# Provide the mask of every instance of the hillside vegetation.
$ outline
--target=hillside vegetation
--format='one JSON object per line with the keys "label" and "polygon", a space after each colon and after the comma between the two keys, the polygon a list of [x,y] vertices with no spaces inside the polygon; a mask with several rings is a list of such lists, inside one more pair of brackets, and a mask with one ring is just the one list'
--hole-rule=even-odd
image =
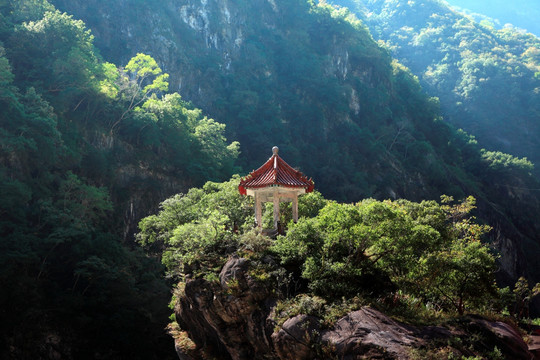
{"label": "hillside vegetation", "polygon": [[57,356],[79,358],[164,358],[172,353],[171,345],[163,332],[167,317],[168,286],[163,279],[161,266],[133,246],[129,233],[131,225],[165,197],[207,179],[229,176],[237,153],[237,144],[227,145],[223,136],[224,126],[203,116],[201,111],[182,100],[178,94],[161,95],[167,88],[166,77],[150,56],[138,55],[123,70],[102,60],[93,44],[93,37],[82,22],[56,10],[46,2],[14,1],[2,4],[0,38],[0,238],[0,269],[2,321],[0,327],[0,358],[53,358]]}
{"label": "hillside vegetation", "polygon": [[492,0],[488,2],[481,0],[449,0],[448,3],[452,6],[456,6],[460,10],[464,10],[475,17],[488,18],[492,18],[498,28],[510,25],[534,34],[540,37],[540,28],[537,20],[540,15],[540,7],[538,3],[525,0],[520,0],[509,2],[502,0]]}
{"label": "hillside vegetation", "polygon": [[406,1],[397,0],[375,0],[371,1],[335,1],[339,4],[352,7],[366,22],[374,37],[382,41],[399,61],[409,67],[429,94],[439,98],[445,120],[475,136],[482,146],[490,150],[502,151],[521,157],[526,157],[534,163],[540,163],[540,141],[537,135],[540,130],[540,39],[532,34],[525,34],[510,28],[498,30],[488,21],[476,22],[471,18],[451,9],[443,2],[432,0]]}
{"label": "hillside vegetation", "polygon": [[[346,9],[337,10],[326,3],[316,4],[311,1],[186,1],[138,2],[137,6],[127,6],[124,2],[96,0],[74,1],[54,0],[57,6],[87,21],[105,58],[123,63],[140,51],[151,54],[169,74],[171,87],[215,118],[225,123],[227,137],[242,144],[239,162],[245,173],[263,163],[273,145],[278,145],[287,160],[315,180],[316,186],[326,197],[343,201],[356,201],[366,197],[419,200],[438,199],[441,194],[448,194],[458,199],[471,195],[477,198],[482,219],[501,231],[492,233],[491,239],[505,254],[501,276],[515,279],[525,272],[538,273],[534,255],[539,251],[537,222],[533,220],[540,211],[538,180],[531,176],[533,165],[525,159],[509,155],[448,125],[441,116],[439,101],[423,92],[418,78],[399,62],[392,59],[388,50],[378,46],[365,25]],[[519,121],[535,118],[534,93],[528,93],[527,113]],[[511,125],[494,120],[493,131]],[[534,88],[535,78],[519,78]],[[518,142],[526,146],[532,137],[524,137]],[[485,93],[497,92],[498,87],[490,87]],[[493,85],[508,86],[504,81]],[[517,129],[503,133],[514,134]],[[118,14],[113,19],[108,13]]]}
{"label": "hillside vegetation", "polygon": [[[521,275],[538,274],[540,201],[534,189],[540,188],[529,161],[497,151],[483,151],[474,138],[449,126],[441,118],[438,101],[424,94],[417,79],[385,49],[378,46],[363,23],[346,10],[302,0],[286,1],[239,0],[188,2],[139,0],[135,2],[90,0],[78,1],[9,0],[0,2],[0,266],[1,296],[0,357],[29,358],[168,358],[173,348],[164,332],[170,287],[162,266],[155,259],[163,249],[157,246],[144,255],[132,240],[138,221],[156,210],[160,201],[211,180],[221,181],[260,165],[273,145],[279,145],[287,161],[315,179],[317,188],[328,198],[354,203],[363,198],[438,199],[443,192],[459,200],[475,195],[479,220],[495,228],[489,239],[501,252],[499,277],[511,282]],[[192,232],[201,218],[188,218],[175,240],[205,259],[208,249],[197,243],[212,245],[212,235],[221,234],[228,219],[217,211],[204,218],[207,233]],[[190,251],[165,253],[172,261],[202,266]],[[381,204],[392,212],[408,202],[390,202]],[[224,246],[224,255],[236,247],[233,237]],[[239,202],[236,212],[250,211]]]}
{"label": "hillside vegetation", "polygon": [[[437,100],[425,96],[414,77],[400,64],[391,60],[389,53],[374,42],[366,27],[349,12],[302,0],[276,2],[275,8],[267,1],[183,2],[164,1],[159,6],[143,1],[135,7],[125,7],[122,3],[97,0],[86,2],[55,0],[55,4],[87,21],[96,34],[108,34],[96,40],[107,59],[125,62],[143,47],[144,52],[151,54],[169,74],[172,88],[179,88],[182,95],[227,125],[227,136],[242,143],[241,163],[247,171],[256,168],[267,158],[268,149],[277,143],[290,162],[300,167],[317,181],[317,186],[325,195],[337,199],[358,200],[365,196],[422,198],[426,196],[437,198],[441,191],[463,196],[454,181],[446,181],[456,174],[445,167],[449,163],[461,164],[458,141],[468,143],[468,138],[450,139],[454,135],[440,123]],[[105,17],[105,11],[121,14],[121,18],[113,20]],[[133,21],[141,13],[150,14],[137,21]],[[128,22],[131,33],[127,33]]]}

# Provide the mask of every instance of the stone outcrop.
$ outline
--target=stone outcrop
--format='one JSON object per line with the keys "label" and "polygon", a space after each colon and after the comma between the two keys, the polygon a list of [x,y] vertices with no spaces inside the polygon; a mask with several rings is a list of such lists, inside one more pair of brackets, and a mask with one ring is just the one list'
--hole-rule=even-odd
{"label": "stone outcrop", "polygon": [[273,303],[267,299],[271,296],[269,290],[259,285],[248,273],[247,260],[240,258],[233,258],[224,267],[220,275],[220,285],[201,279],[188,281],[185,287],[184,294],[178,301],[175,309],[177,320],[182,329],[187,330],[192,340],[201,348],[211,353],[219,354],[221,359],[254,359],[263,354],[267,354],[272,352],[270,337],[273,330],[273,324],[269,323],[267,319]]}
{"label": "stone outcrop", "polygon": [[367,307],[351,313],[337,321],[334,328],[323,333],[320,342],[336,350],[334,351],[341,356],[382,356],[399,359],[407,358],[411,347],[419,347],[425,345],[425,341],[420,337],[417,329],[396,322],[380,312],[371,308]]}
{"label": "stone outcrop", "polygon": [[486,343],[489,343],[498,348],[507,358],[518,359],[532,359],[533,355],[529,352],[527,344],[523,340],[519,332],[510,325],[500,321],[488,321],[482,318],[472,317],[466,323],[462,324],[468,333],[480,334]]}
{"label": "stone outcrop", "polygon": [[[451,325],[422,327],[403,324],[370,307],[364,307],[337,320],[331,328],[323,328],[319,318],[302,313],[287,319],[279,329],[272,319],[275,302],[272,291],[250,275],[250,262],[246,259],[233,257],[224,266],[219,276],[219,282],[209,282],[203,279],[188,280],[184,291],[177,300],[175,311],[178,323],[196,345],[196,350],[184,351],[177,338],[177,350],[181,359],[189,360],[200,359],[212,356],[222,359],[257,359],[302,360],[328,358],[351,359],[409,359],[411,352],[430,349],[436,353],[438,344],[444,344],[445,351],[450,351],[459,356],[474,356],[469,348],[491,351],[496,347],[505,358],[517,360],[534,358],[520,334],[513,326],[499,321],[490,321],[480,317],[463,317]],[[464,348],[451,347],[452,340],[470,341],[472,333],[480,339]]]}
{"label": "stone outcrop", "polygon": [[320,329],[319,321],[316,317],[304,315],[299,315],[289,319],[285,322],[280,330],[272,334],[272,339],[277,358],[285,360],[295,360],[312,359],[316,354],[312,346],[319,339]]}

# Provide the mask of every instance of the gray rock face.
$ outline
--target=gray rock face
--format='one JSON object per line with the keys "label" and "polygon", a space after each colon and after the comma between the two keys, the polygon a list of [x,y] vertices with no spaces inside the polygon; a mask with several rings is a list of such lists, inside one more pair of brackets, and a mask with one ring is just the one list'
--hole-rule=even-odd
{"label": "gray rock face", "polygon": [[257,359],[272,352],[270,338],[272,331],[272,324],[267,323],[267,317],[270,310],[270,305],[267,300],[270,294],[268,290],[258,285],[248,274],[248,260],[240,258],[231,258],[224,267],[220,275],[220,285],[200,279],[189,281],[185,288],[185,296],[179,300],[175,309],[177,320],[182,329],[186,329],[194,342],[200,347],[213,354],[219,354],[221,359]]}
{"label": "gray rock face", "polygon": [[[533,357],[518,331],[506,323],[489,321],[479,317],[467,317],[457,320],[458,324],[449,328],[440,326],[422,327],[410,326],[394,320],[377,310],[366,306],[339,319],[330,330],[321,328],[321,321],[317,317],[301,314],[288,319],[279,330],[274,329],[275,323],[270,319],[275,303],[271,290],[259,283],[249,275],[250,263],[248,259],[233,257],[224,266],[219,277],[219,283],[210,283],[203,279],[192,280],[187,282],[183,296],[179,297],[175,310],[177,321],[195,343],[198,350],[189,354],[184,353],[181,347],[177,348],[181,359],[191,360],[212,357],[223,359],[245,359],[300,360],[334,358],[345,359],[408,359],[413,349],[429,347],[436,341],[447,345],[452,337],[467,338],[469,333],[481,336],[480,346],[491,351],[496,346],[506,358],[516,360],[523,359],[529,360]],[[459,349],[451,349],[456,355],[472,356],[472,353],[461,353]]]}
{"label": "gray rock face", "polygon": [[312,316],[302,315],[298,315],[286,321],[280,330],[272,335],[272,339],[275,351],[279,359],[288,360],[297,360],[310,359],[314,358],[316,354],[313,350],[312,346],[319,338],[320,332],[319,319]]}
{"label": "gray rock face", "polygon": [[324,332],[321,338],[322,343],[332,346],[340,356],[365,356],[371,354],[371,356],[377,354],[386,358],[391,358],[402,359],[407,358],[411,347],[418,347],[425,344],[424,340],[418,337],[418,333],[417,329],[401,324],[391,319],[385,315],[371,308],[366,307],[360,310],[352,312],[338,321],[332,330]]}
{"label": "gray rock face", "polygon": [[468,333],[473,333],[480,334],[483,338],[485,342],[497,347],[507,359],[535,359],[536,357],[530,353],[527,345],[523,340],[519,332],[514,328],[508,324],[498,321],[493,322],[480,318],[472,318],[469,323],[464,325]]}
{"label": "gray rock face", "polygon": [[230,281],[233,280],[239,281],[241,280],[245,280],[245,272],[247,271],[248,263],[247,259],[241,258],[235,258],[227,262],[221,271],[219,277],[222,288],[227,288]]}

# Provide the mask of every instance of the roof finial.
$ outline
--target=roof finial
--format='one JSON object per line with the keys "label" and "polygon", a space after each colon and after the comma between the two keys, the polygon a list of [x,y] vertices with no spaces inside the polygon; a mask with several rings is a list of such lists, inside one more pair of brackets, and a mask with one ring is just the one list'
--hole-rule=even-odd
{"label": "roof finial", "polygon": [[277,155],[279,150],[280,149],[276,146],[275,145],[272,149],[273,155]]}

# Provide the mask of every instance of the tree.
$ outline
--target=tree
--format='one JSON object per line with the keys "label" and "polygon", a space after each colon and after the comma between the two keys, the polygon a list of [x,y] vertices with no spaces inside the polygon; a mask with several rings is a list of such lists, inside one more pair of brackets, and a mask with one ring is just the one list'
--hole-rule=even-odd
{"label": "tree", "polygon": [[128,103],[127,107],[118,120],[112,124],[110,131],[112,133],[116,127],[133,109],[142,104],[153,94],[168,91],[168,81],[169,75],[162,72],[156,61],[149,55],[139,53],[131,59],[125,67],[126,75],[122,76],[123,87],[125,91],[122,95],[123,99]]}
{"label": "tree", "polygon": [[529,305],[533,298],[540,295],[540,283],[538,283],[531,289],[527,280],[525,277],[520,277],[516,283],[513,290],[514,300],[514,307],[513,314],[519,319],[529,316]]}
{"label": "tree", "polygon": [[487,246],[480,242],[480,238],[489,230],[489,226],[477,224],[468,214],[474,207],[474,198],[470,197],[458,204],[449,205],[450,197],[443,197],[443,205],[430,200],[417,203],[404,200],[382,202],[369,199],[355,205],[330,202],[313,218],[302,218],[296,225],[292,225],[287,234],[278,238],[273,248],[283,263],[299,267],[311,290],[316,294],[332,299],[369,292],[373,294],[389,294],[398,289],[402,292],[444,309],[463,313],[467,307],[478,308],[484,305],[486,300],[496,296],[494,283],[495,257]]}
{"label": "tree", "polygon": [[200,150],[203,156],[201,160],[203,166],[208,169],[208,173],[205,178],[212,178],[211,174],[218,175],[222,175],[232,172],[233,164],[239,153],[239,142],[235,141],[228,145],[224,135],[225,129],[225,125],[204,117],[196,126],[194,135],[200,146]]}
{"label": "tree", "polygon": [[163,202],[159,214],[150,216],[142,220],[139,224],[140,232],[137,236],[137,241],[149,251],[161,258],[170,275],[180,276],[187,274],[201,274],[214,270],[224,263],[227,256],[235,252],[238,247],[238,235],[248,224],[253,224],[253,216],[249,197],[239,195],[238,188],[239,179],[236,175],[230,181],[223,183],[207,182],[201,189],[195,188],[190,189],[187,194],[179,194]]}
{"label": "tree", "polygon": [[418,259],[418,263],[412,274],[412,279],[419,285],[416,294],[433,303],[445,309],[453,308],[460,314],[464,313],[467,307],[478,308],[487,305],[489,300],[495,298],[497,289],[494,278],[496,257],[488,246],[481,242],[482,236],[492,229],[487,225],[477,224],[469,214],[475,207],[475,200],[472,196],[459,203],[452,205],[453,197],[443,196],[441,208],[446,216],[446,234],[440,246],[425,254]]}
{"label": "tree", "polygon": [[97,58],[93,44],[93,37],[82,21],[73,19],[73,17],[59,11],[47,11],[41,19],[24,23],[18,27],[9,39],[10,52],[16,76],[27,84],[34,86],[45,94],[47,99],[58,107],[68,106],[79,103],[84,97],[98,88],[101,77]]}

